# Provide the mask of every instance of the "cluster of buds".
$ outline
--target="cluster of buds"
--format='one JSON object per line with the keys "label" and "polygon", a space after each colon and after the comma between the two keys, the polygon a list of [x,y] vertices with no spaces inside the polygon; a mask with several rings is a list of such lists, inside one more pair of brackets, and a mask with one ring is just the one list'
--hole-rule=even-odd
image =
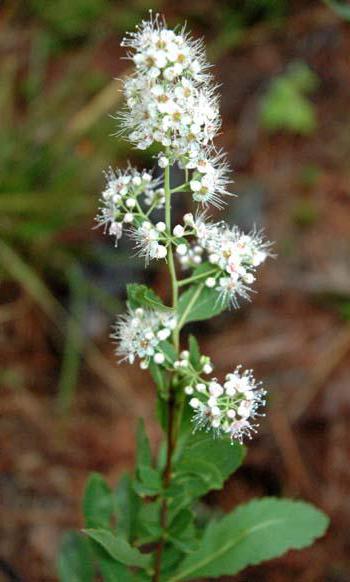
{"label": "cluster of buds", "polygon": [[118,317],[114,331],[111,337],[119,342],[116,351],[116,355],[121,356],[121,360],[127,360],[130,364],[134,363],[136,357],[141,358],[140,367],[144,369],[148,368],[151,359],[157,364],[164,364],[166,357],[162,350],[161,342],[168,339],[177,324],[176,317],[165,311],[160,311],[140,308],[132,309],[129,308],[128,313]]}
{"label": "cluster of buds", "polygon": [[223,385],[214,378],[208,382],[198,382],[185,387],[185,393],[191,396],[189,404],[194,411],[193,421],[196,427],[214,431],[217,435],[228,434],[232,440],[237,440],[242,443],[244,436],[250,438],[256,430],[257,425],[251,422],[259,415],[259,408],[264,406],[266,391],[261,387],[261,383],[256,383],[252,371],[248,369],[241,374],[241,366],[237,366],[233,373],[227,374]]}
{"label": "cluster of buds", "polygon": [[[199,361],[199,365],[194,368],[191,362],[190,357],[190,352],[187,350],[182,350],[180,354],[179,360],[175,361],[173,365],[174,369],[178,371],[184,379],[190,378],[192,381],[200,377],[200,374],[211,374],[213,371],[213,366],[210,357],[203,355],[202,354]],[[187,391],[186,394],[191,394],[192,392]]]}
{"label": "cluster of buds", "polygon": [[[140,208],[138,199],[144,195],[146,205],[148,201],[152,201],[158,196],[161,201],[159,190],[159,179],[153,179],[151,174],[145,170],[140,172],[130,166],[124,171],[119,170],[114,171],[110,168],[106,175],[106,186],[102,193],[100,212],[96,219],[98,225],[104,226],[106,232],[115,237],[116,245],[122,236],[125,225],[133,224],[139,213]],[[164,198],[164,193],[162,190],[162,195]]]}

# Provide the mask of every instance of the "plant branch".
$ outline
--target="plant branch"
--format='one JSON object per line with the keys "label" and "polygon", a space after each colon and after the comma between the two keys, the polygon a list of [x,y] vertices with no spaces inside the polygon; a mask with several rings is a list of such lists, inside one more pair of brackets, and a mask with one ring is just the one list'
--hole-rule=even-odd
{"label": "plant branch", "polygon": [[178,287],[182,287],[182,286],[190,284],[195,281],[205,278],[207,278],[211,275],[216,273],[219,271],[216,269],[212,269],[212,270],[186,278],[182,279],[178,281]]}

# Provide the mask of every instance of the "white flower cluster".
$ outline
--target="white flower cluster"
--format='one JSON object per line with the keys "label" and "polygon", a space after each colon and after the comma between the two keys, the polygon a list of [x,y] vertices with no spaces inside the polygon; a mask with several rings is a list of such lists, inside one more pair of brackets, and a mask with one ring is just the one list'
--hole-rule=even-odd
{"label": "white flower cluster", "polygon": [[159,222],[154,226],[150,221],[143,221],[140,226],[131,232],[131,236],[135,241],[135,245],[139,255],[145,257],[146,265],[148,265],[149,261],[153,259],[165,259],[167,255],[167,248],[166,244],[167,240],[166,232],[166,226],[164,222]]}
{"label": "white flower cluster", "polygon": [[101,201],[100,212],[96,219],[99,225],[103,225],[107,233],[115,237],[116,246],[123,233],[123,226],[132,224],[139,210],[138,199],[143,194],[145,204],[155,207],[163,202],[164,194],[163,189],[158,188],[160,181],[159,179],[152,179],[152,175],[145,170],[140,172],[130,166],[124,171],[118,170],[114,171],[110,168],[106,175],[106,186],[101,197]]}
{"label": "white flower cluster", "polygon": [[193,172],[190,187],[195,200],[204,204],[212,203],[220,207],[220,196],[227,193],[226,189],[228,168],[223,154],[215,151],[212,142],[221,125],[215,86],[212,82],[201,41],[194,41],[183,29],[176,31],[166,29],[166,24],[157,14],[154,19],[151,14],[150,21],[144,21],[135,33],[131,33],[123,40],[122,45],[129,48],[128,56],[133,62],[136,69],[135,73],[124,81],[124,92],[127,108],[121,115],[122,125],[132,143],[140,149],[146,149],[154,143],[160,144],[163,149],[159,156],[159,165],[164,168],[170,163],[178,162],[180,166]]}
{"label": "white flower cluster", "polygon": [[[171,82],[152,82],[147,78],[132,77],[124,81],[124,90],[129,110],[122,117],[124,127],[128,132],[129,140],[140,149],[146,149],[156,142],[162,145],[169,153],[170,160],[183,159],[185,166],[187,157],[198,156],[203,147],[207,146],[215,136],[220,126],[218,114],[217,100],[213,91],[195,88],[190,80],[183,79],[175,83]],[[167,162],[163,156],[163,167]]]}
{"label": "white flower cluster", "polygon": [[130,364],[134,363],[136,357],[141,359],[140,368],[147,369],[151,359],[158,364],[163,364],[166,358],[161,349],[160,343],[168,338],[176,326],[177,322],[176,317],[165,311],[137,308],[135,309],[129,309],[127,314],[118,317],[114,332],[111,337],[119,342],[116,352],[116,354],[122,357],[122,360],[127,359]]}
{"label": "white flower cluster", "polygon": [[209,288],[215,288],[220,294],[223,301],[227,301],[235,307],[238,307],[238,297],[248,298],[251,291],[251,286],[255,280],[255,274],[257,267],[261,265],[270,254],[269,248],[272,244],[264,240],[261,232],[255,230],[248,234],[244,234],[237,226],[230,227],[224,222],[212,223],[205,221],[205,215],[199,215],[195,218],[189,214],[183,218],[188,223],[192,220],[195,242],[192,246],[183,245],[178,254],[181,264],[185,267],[199,265],[205,257],[214,266],[211,275],[204,281]]}
{"label": "white flower cluster", "polygon": [[122,46],[129,48],[128,58],[132,59],[140,73],[155,79],[161,77],[170,80],[183,76],[192,80],[203,83],[208,80],[207,70],[208,66],[205,60],[205,53],[203,44],[201,40],[192,40],[183,27],[179,32],[167,29],[165,21],[158,13],[154,17],[151,10],[149,21],[142,21],[141,25],[136,27],[137,33],[128,33],[121,43]]}
{"label": "white flower cluster", "polygon": [[256,383],[252,371],[248,370],[241,372],[241,366],[237,366],[233,373],[227,374],[223,385],[214,379],[208,382],[199,382],[193,385],[186,386],[184,390],[187,395],[193,395],[189,403],[194,411],[193,422],[198,429],[214,430],[215,435],[228,434],[232,440],[238,440],[241,444],[244,437],[252,438],[252,433],[256,432],[257,425],[251,422],[259,415],[259,408],[265,405],[265,399],[266,391],[261,387],[261,383]]}
{"label": "white flower cluster", "polygon": [[210,156],[207,151],[203,156],[192,162],[188,162],[187,168],[194,169],[190,183],[190,187],[194,201],[202,203],[204,206],[211,204],[218,208],[222,208],[222,196],[227,195],[231,195],[226,188],[230,181],[228,178],[229,168],[222,151],[218,153],[213,149]]}

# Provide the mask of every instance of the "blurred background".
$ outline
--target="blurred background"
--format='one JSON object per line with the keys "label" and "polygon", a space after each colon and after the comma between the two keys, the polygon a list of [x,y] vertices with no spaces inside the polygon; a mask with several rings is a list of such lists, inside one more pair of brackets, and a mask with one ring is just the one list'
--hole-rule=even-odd
{"label": "blurred background", "polygon": [[[118,126],[112,117],[121,105],[118,80],[128,68],[119,45],[123,33],[148,14],[149,0],[11,0],[0,3],[0,278],[0,427],[2,444],[0,462],[0,580],[35,581],[56,580],[56,557],[62,533],[81,526],[80,501],[86,476],[93,470],[102,472],[112,485],[133,462],[135,421],[143,414],[155,447],[161,436],[153,416],[153,389],[147,375],[135,367],[117,366],[108,335],[116,314],[122,310],[127,281],[148,282],[163,296],[167,288],[162,265],[154,265],[145,273],[143,262],[129,259],[131,250],[125,242],[116,253],[112,240],[93,228],[105,167],[126,165],[127,158],[140,167],[152,167],[152,155],[132,150],[126,142],[113,136]],[[225,209],[225,218],[249,230],[253,223],[263,226],[278,256],[262,269],[253,303],[190,329],[198,334],[203,352],[213,357],[219,377],[239,363],[254,368],[270,390],[268,410],[257,437],[249,447],[247,461],[221,492],[209,495],[206,503],[224,511],[256,495],[286,495],[308,499],[330,514],[333,523],[327,537],[312,548],[249,570],[235,581],[317,581],[344,582],[350,580],[350,461],[350,355],[350,3],[340,1],[234,0],[153,0],[151,7],[164,13],[170,25],[186,22],[196,36],[204,36],[222,93],[223,132],[219,139],[235,171],[233,189],[238,194]],[[182,198],[180,212],[190,209],[190,201]]]}

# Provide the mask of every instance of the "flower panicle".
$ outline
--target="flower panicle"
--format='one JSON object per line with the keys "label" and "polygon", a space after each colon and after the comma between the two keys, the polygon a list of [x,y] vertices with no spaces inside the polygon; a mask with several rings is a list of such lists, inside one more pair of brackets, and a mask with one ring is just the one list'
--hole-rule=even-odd
{"label": "flower panicle", "polygon": [[177,323],[176,316],[169,312],[151,309],[139,308],[133,309],[129,307],[128,313],[118,316],[111,338],[117,341],[116,355],[120,357],[121,361],[127,360],[131,364],[135,363],[136,358],[140,358],[140,368],[147,369],[151,360],[158,364],[163,364],[165,361],[165,356],[162,351],[161,342],[169,338]]}
{"label": "flower panicle", "polygon": [[164,203],[164,191],[159,187],[161,183],[161,178],[153,178],[151,173],[146,170],[138,171],[129,164],[126,170],[113,170],[111,167],[105,172],[106,184],[101,196],[99,213],[96,218],[97,226],[102,226],[105,233],[115,237],[115,241],[116,247],[122,235],[125,226],[132,224],[139,209],[139,199],[142,196],[146,205],[160,208]]}
{"label": "flower panicle", "polygon": [[[225,152],[215,146],[214,141],[221,127],[218,87],[213,80],[202,40],[194,40],[184,26],[169,29],[163,17],[150,11],[150,17],[125,36],[121,43],[134,67],[132,73],[121,82],[126,105],[119,115],[120,130],[137,149],[144,150],[155,145],[157,163],[167,177],[166,186],[162,187],[162,177],[155,178],[145,170],[140,172],[129,165],[125,171],[109,169],[106,173],[106,185],[102,193],[100,211],[95,221],[114,237],[116,246],[124,232],[133,240],[137,255],[144,257],[147,266],[151,260],[168,260],[173,271],[173,251],[182,268],[194,270],[191,276],[176,282],[176,294],[185,285],[198,285],[194,298],[206,288],[213,290],[213,300],[238,309],[241,298],[249,300],[258,269],[271,254],[271,243],[264,238],[263,232],[255,228],[247,234],[223,221],[210,221],[207,211],[209,204],[221,210],[228,196],[232,196],[230,170]],[[265,403],[266,390],[255,380],[252,370],[243,371],[239,365],[221,384],[215,377],[207,379],[214,369],[209,357],[201,356],[193,362],[187,350],[182,351],[175,362],[167,341],[170,336],[177,337],[184,321],[172,311],[129,305],[127,313],[118,318],[111,337],[118,342],[115,355],[131,364],[138,360],[143,370],[154,364],[175,375],[189,398],[189,405],[193,411],[193,428],[212,431],[215,436],[229,435],[232,441],[242,442],[257,431],[256,419]],[[198,205],[196,213],[185,213],[182,224],[171,225],[168,202],[174,193],[187,190]],[[184,173],[184,183],[171,189],[168,166],[176,164]],[[166,206],[164,221],[153,221],[153,212]]]}
{"label": "flower panicle", "polygon": [[225,381],[222,385],[215,377],[208,381],[194,383],[190,391],[188,385],[185,389],[186,394],[194,394],[188,403],[194,412],[192,420],[196,429],[202,429],[213,432],[215,436],[229,435],[232,441],[237,440],[242,444],[244,437],[252,438],[258,426],[255,421],[258,416],[262,416],[261,409],[266,403],[266,391],[262,386],[262,382],[256,383],[252,370],[241,371],[242,367],[239,364],[233,372],[226,375]]}

